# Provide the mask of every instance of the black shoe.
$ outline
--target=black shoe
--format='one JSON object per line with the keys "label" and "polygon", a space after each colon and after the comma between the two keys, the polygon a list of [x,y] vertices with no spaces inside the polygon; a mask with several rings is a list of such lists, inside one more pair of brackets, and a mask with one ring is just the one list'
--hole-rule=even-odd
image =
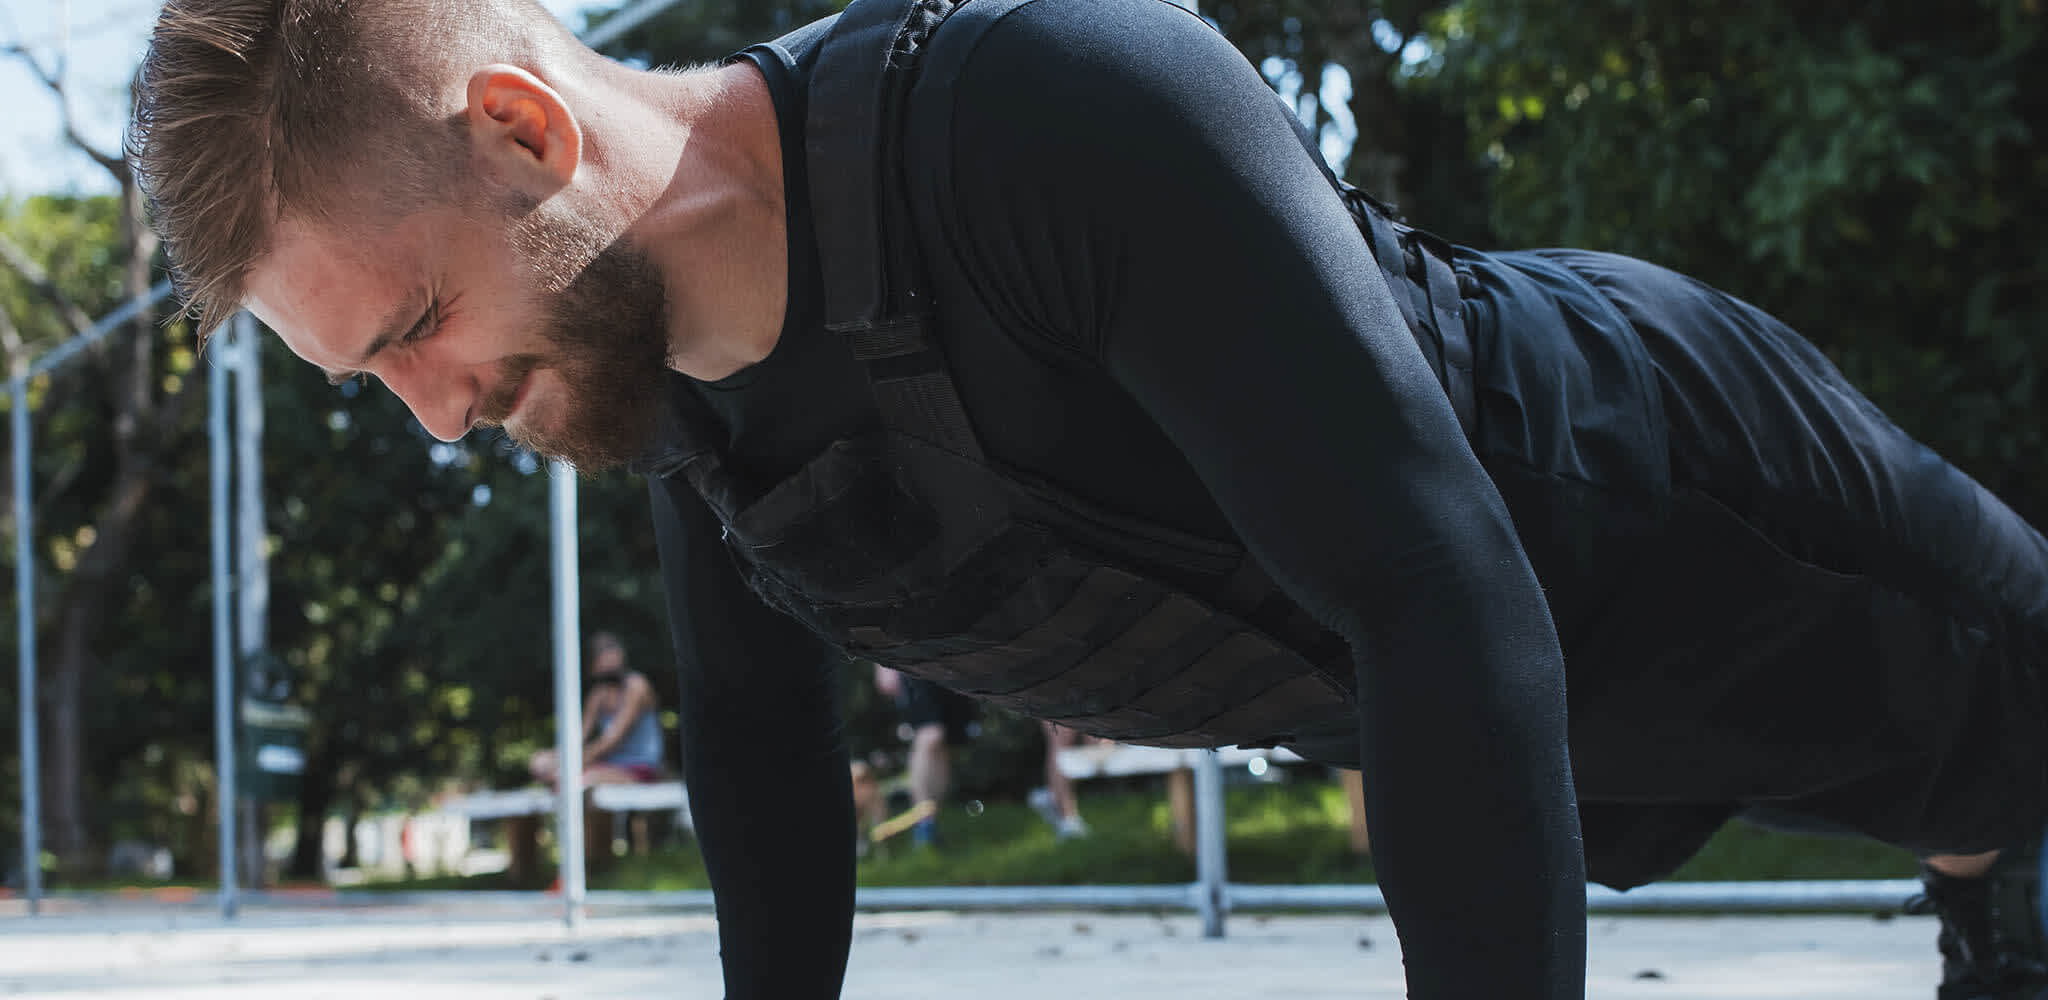
{"label": "black shoe", "polygon": [[2039,914],[2040,884],[2038,862],[2032,851],[2008,851],[1983,878],[1956,878],[1923,868],[1924,893],[1907,901],[1906,913],[1936,913],[1942,922],[1937,944],[1943,958],[1943,976],[1936,1000],[2048,1000],[2048,948]]}

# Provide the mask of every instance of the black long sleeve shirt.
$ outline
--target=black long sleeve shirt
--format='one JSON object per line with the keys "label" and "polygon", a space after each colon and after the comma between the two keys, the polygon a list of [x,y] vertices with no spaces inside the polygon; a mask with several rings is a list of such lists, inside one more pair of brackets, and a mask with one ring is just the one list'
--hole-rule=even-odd
{"label": "black long sleeve shirt", "polygon": [[[989,459],[1110,509],[1201,536],[1239,539],[1301,607],[1350,642],[1359,665],[1360,749],[1378,869],[1417,998],[1569,998],[1583,993],[1583,867],[1567,752],[1562,658],[1550,613],[1500,495],[1481,467],[1354,224],[1257,71],[1200,20],[1161,0],[1001,0],[1008,12],[972,35],[943,27],[925,54],[907,125],[906,175],[941,339],[969,417]],[[852,892],[846,762],[825,651],[795,624],[763,608],[737,579],[705,506],[678,477],[651,485],[681,667],[686,774],[716,895],[729,995],[785,999],[836,995],[848,946]],[[877,418],[860,365],[821,323],[802,140],[804,52],[788,68],[756,51],[770,81],[785,142],[790,250],[789,312],[778,345],[766,360],[716,384],[677,379],[678,399],[724,426],[728,465],[765,483],[785,476],[831,441]]]}

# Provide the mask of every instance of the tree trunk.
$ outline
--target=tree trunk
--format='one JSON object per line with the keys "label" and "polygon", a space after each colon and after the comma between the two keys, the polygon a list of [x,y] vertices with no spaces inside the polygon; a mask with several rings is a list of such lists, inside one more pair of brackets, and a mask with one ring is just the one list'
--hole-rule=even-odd
{"label": "tree trunk", "polygon": [[77,631],[67,626],[59,636],[58,655],[53,659],[57,669],[45,669],[40,708],[43,713],[45,738],[43,775],[46,848],[55,855],[60,875],[75,877],[93,873],[94,850],[83,795],[85,743],[82,722],[83,680],[88,671],[89,651],[80,651]]}
{"label": "tree trunk", "polygon": [[338,868],[355,869],[360,867],[357,835],[362,813],[360,801],[352,788],[344,818],[344,842],[342,856],[337,863]]}
{"label": "tree trunk", "polygon": [[326,740],[309,758],[299,781],[294,851],[285,878],[305,880],[320,879],[324,874],[324,825],[333,802],[337,784],[339,762]]}

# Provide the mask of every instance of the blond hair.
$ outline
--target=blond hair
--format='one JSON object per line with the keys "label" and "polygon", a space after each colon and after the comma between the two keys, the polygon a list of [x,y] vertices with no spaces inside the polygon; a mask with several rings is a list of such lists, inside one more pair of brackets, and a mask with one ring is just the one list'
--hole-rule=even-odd
{"label": "blond hair", "polygon": [[312,220],[359,224],[390,220],[446,195],[448,178],[464,156],[459,96],[445,76],[457,57],[520,60],[544,45],[575,39],[532,0],[167,0],[138,77],[127,148],[184,299],[203,331],[212,330],[241,306],[249,269],[269,251],[276,222],[286,212]]}

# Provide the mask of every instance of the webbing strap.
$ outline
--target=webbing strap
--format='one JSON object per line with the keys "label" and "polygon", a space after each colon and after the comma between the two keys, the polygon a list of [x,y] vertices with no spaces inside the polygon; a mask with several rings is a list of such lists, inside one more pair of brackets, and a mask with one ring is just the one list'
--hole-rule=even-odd
{"label": "webbing strap", "polygon": [[1440,238],[1402,223],[1391,207],[1360,189],[1340,181],[1334,181],[1389,284],[1396,307],[1442,383],[1462,428],[1469,438],[1476,433],[1476,401],[1473,386],[1473,350],[1462,312],[1463,281],[1453,266],[1453,248]]}
{"label": "webbing strap", "polygon": [[1390,291],[1405,324],[1411,332],[1420,329],[1419,317],[1400,279],[1409,272],[1401,236],[1383,205],[1359,189],[1343,184],[1340,188],[1354,219],[1362,229],[1378,265],[1390,284]]}
{"label": "webbing strap", "polygon": [[1413,275],[1427,296],[1431,317],[1441,343],[1441,379],[1460,424],[1469,438],[1476,430],[1476,403],[1473,381],[1474,362],[1471,341],[1463,320],[1462,299],[1458,277],[1450,261],[1450,249],[1435,238],[1419,231],[1411,231],[1407,237],[1414,245],[1422,274]]}
{"label": "webbing strap", "polygon": [[924,325],[919,317],[899,317],[895,320],[866,325],[846,333],[847,341],[855,358],[865,363],[913,355],[929,348],[929,342],[924,332]]}
{"label": "webbing strap", "polygon": [[805,134],[828,325],[871,323],[882,318],[888,263],[884,248],[882,223],[887,187],[895,172],[880,159],[896,147],[889,139],[897,126],[889,66],[896,42],[916,5],[888,0],[856,0],[835,20],[812,73]]}
{"label": "webbing strap", "polygon": [[875,381],[876,399],[890,426],[902,429],[956,455],[980,459],[982,454],[951,376],[941,368],[910,375]]}
{"label": "webbing strap", "polygon": [[[1476,401],[1473,383],[1474,356],[1471,340],[1463,319],[1462,300],[1466,278],[1454,270],[1454,249],[1441,238],[1401,222],[1391,207],[1355,186],[1333,180],[1389,283],[1395,304],[1411,334],[1416,337],[1440,379],[1462,428],[1469,438],[1476,433]],[[1431,334],[1435,344],[1422,343],[1423,333]]]}
{"label": "webbing strap", "polygon": [[915,62],[931,32],[964,0],[855,0],[838,17],[821,48],[808,102],[806,144],[824,292],[826,327],[845,336],[856,358],[866,365],[878,406],[888,426],[965,457],[983,456],[940,348],[927,329],[931,302],[921,286],[923,278],[902,183],[904,101],[915,79]]}

